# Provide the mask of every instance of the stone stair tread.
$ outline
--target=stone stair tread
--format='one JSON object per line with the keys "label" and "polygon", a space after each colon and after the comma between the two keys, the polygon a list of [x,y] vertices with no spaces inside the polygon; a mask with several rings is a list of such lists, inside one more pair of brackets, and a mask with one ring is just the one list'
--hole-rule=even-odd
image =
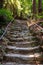
{"label": "stone stair tread", "polygon": [[19,26],[13,26],[15,27],[10,27],[13,28],[22,28]]}
{"label": "stone stair tread", "polygon": [[18,36],[23,37],[31,36],[31,34],[24,34],[20,33],[22,34],[14,33],[12,34],[7,35],[13,37],[17,36],[20,37]]}
{"label": "stone stair tread", "polygon": [[8,46],[5,48],[16,50],[26,50],[24,51],[28,50],[31,51],[29,50],[34,50],[39,48],[39,46],[33,47],[20,47],[12,46]]}
{"label": "stone stair tread", "polygon": [[28,55],[16,54],[11,53],[9,54],[5,54],[6,57],[10,57],[15,58],[16,57],[21,58],[28,59],[31,58],[29,59],[36,57],[36,58],[40,58],[41,56],[41,54],[39,53],[32,54]]}
{"label": "stone stair tread", "polygon": [[19,37],[17,38],[13,37],[11,38],[19,40],[20,38],[20,40],[23,39],[35,38],[35,37],[30,36],[28,37]]}
{"label": "stone stair tread", "polygon": [[26,40],[30,40],[36,37],[27,37],[21,38],[23,37],[19,38],[15,38],[11,37],[9,39],[13,41],[17,40],[20,41]]}
{"label": "stone stair tread", "polygon": [[[30,63],[32,64],[24,64],[26,63],[22,64],[23,63],[19,64],[21,63],[10,62],[6,62],[6,63],[1,64],[4,65],[37,65],[35,64]],[[43,64],[39,64],[39,65],[43,65]]]}
{"label": "stone stair tread", "polygon": [[13,37],[20,36],[16,33],[14,34],[8,34],[8,36]]}
{"label": "stone stair tread", "polygon": [[37,42],[35,41],[29,41],[31,42],[28,41],[24,42],[26,41],[22,42],[16,42],[16,44],[29,44]]}
{"label": "stone stair tread", "polygon": [[14,28],[16,29],[12,29],[10,30],[17,31],[21,31],[23,29],[18,29]]}
{"label": "stone stair tread", "polygon": [[8,44],[11,45],[18,45],[16,44],[22,45],[31,44],[35,43],[34,44],[38,42],[39,41],[30,41],[18,42],[10,42],[9,40]]}
{"label": "stone stair tread", "polygon": [[33,65],[31,64],[21,64],[15,63],[11,62],[13,63],[9,62],[10,63],[6,62],[8,63],[4,63],[1,65]]}
{"label": "stone stair tread", "polygon": [[10,37],[9,39],[14,41],[17,40],[19,41],[20,39],[22,42],[23,38],[16,38]]}
{"label": "stone stair tread", "polygon": [[17,28],[18,29],[22,27],[18,26],[14,26],[9,28],[13,29]]}
{"label": "stone stair tread", "polygon": [[19,34],[15,33],[17,34],[11,34],[13,35],[10,34],[6,37],[14,37],[12,38],[17,37],[19,38],[20,37],[28,37],[28,38],[33,36],[26,34],[28,35],[24,34]]}
{"label": "stone stair tread", "polygon": [[10,34],[16,34],[14,33],[21,34],[27,34],[31,35],[31,33],[26,31],[22,32],[16,31],[10,31]]}
{"label": "stone stair tread", "polygon": [[26,37],[22,37],[25,39],[30,39],[28,38],[32,39],[30,38],[36,38],[32,36],[28,36]]}
{"label": "stone stair tread", "polygon": [[19,33],[19,31],[10,31],[10,34]]}
{"label": "stone stair tread", "polygon": [[27,47],[30,46],[34,47],[36,45],[36,46],[40,44],[38,44],[37,45],[38,41],[17,41],[19,42],[15,41],[10,41],[6,44],[14,46],[22,46],[20,47],[25,46]]}

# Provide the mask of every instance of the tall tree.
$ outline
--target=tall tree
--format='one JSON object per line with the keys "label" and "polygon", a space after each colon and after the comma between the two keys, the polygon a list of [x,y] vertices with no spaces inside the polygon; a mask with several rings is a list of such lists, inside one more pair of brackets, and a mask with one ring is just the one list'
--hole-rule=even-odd
{"label": "tall tree", "polygon": [[37,10],[36,12],[36,0],[32,0],[33,6],[33,14],[36,14]]}
{"label": "tall tree", "polygon": [[38,0],[38,13],[41,13],[42,11],[42,0]]}

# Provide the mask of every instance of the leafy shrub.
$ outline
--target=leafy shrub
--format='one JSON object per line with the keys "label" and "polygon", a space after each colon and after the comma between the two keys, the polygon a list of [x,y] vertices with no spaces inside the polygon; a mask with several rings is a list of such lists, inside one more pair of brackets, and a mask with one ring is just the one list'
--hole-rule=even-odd
{"label": "leafy shrub", "polygon": [[39,19],[43,19],[43,15],[38,17]]}
{"label": "leafy shrub", "polygon": [[12,15],[10,11],[5,9],[0,9],[0,25],[3,25],[7,23],[13,19]]}
{"label": "leafy shrub", "polygon": [[43,19],[43,15],[39,15],[37,14],[34,16],[38,19]]}

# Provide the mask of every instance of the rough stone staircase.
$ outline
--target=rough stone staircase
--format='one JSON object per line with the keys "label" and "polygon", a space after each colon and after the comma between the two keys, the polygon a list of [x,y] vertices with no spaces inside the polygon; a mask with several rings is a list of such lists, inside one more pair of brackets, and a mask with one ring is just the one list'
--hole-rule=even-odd
{"label": "rough stone staircase", "polygon": [[3,38],[3,42],[4,40],[3,44],[6,46],[4,46],[5,50],[5,53],[3,59],[3,65],[33,65],[31,64],[35,65],[33,64],[37,65],[41,63],[42,63],[42,54],[40,48],[39,42],[35,40],[37,39],[33,36],[31,34],[29,30],[27,24],[26,26],[26,22],[21,21],[23,22],[21,22],[17,20],[16,19],[16,23],[13,22],[9,28],[6,34]]}

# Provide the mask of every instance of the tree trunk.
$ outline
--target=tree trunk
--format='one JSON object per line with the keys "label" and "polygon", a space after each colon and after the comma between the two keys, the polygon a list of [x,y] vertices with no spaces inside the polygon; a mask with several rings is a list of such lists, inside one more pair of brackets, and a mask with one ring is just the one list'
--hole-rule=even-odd
{"label": "tree trunk", "polygon": [[33,6],[33,14],[36,14],[37,13],[36,8],[36,0],[32,0]]}
{"label": "tree trunk", "polygon": [[42,0],[38,0],[38,13],[41,13],[42,11]]}

